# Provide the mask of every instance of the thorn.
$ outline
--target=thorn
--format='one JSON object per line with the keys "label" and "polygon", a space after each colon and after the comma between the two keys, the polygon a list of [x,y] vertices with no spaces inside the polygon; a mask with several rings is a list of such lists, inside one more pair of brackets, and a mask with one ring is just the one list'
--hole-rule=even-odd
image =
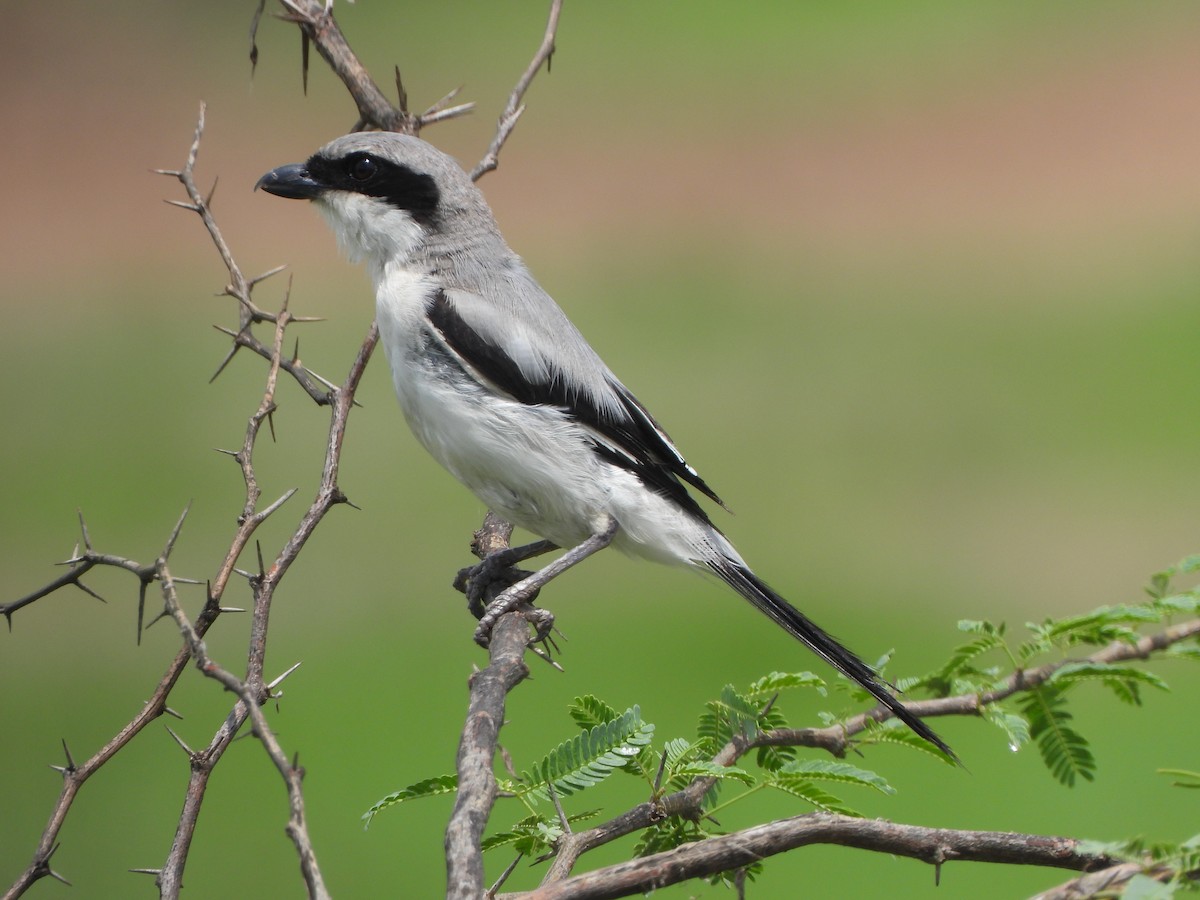
{"label": "thorn", "polygon": [[140,642],[142,634],[149,625],[143,625],[147,583],[144,581],[140,584],[139,591],[139,596],[137,622],[137,639],[136,643],[140,646]]}
{"label": "thorn", "polygon": [[247,579],[248,580],[252,580],[255,576],[250,572],[246,570],[240,568],[234,567],[233,570],[235,573]]}
{"label": "thorn", "polygon": [[181,514],[164,548],[162,559],[166,561],[172,551],[176,541],[180,533],[193,501],[189,500]]}
{"label": "thorn", "polygon": [[240,452],[241,451],[234,451],[226,449],[218,448],[211,448],[216,452],[227,455],[232,457],[237,458]]}
{"label": "thorn", "polygon": [[293,316],[290,322],[301,324],[322,322],[327,321],[327,317],[319,316]]}
{"label": "thorn", "polygon": [[273,419],[274,407],[267,413],[267,419],[273,443],[277,442]]}
{"label": "thorn", "polygon": [[56,880],[68,886],[73,886],[71,882],[62,875],[51,868],[47,868],[47,874]]}
{"label": "thorn", "polygon": [[194,757],[195,754],[192,750],[175,731],[168,726],[164,726],[165,728],[183,750],[187,753],[189,757]]}
{"label": "thorn", "polygon": [[537,647],[528,647],[529,651],[540,658],[557,671],[565,673],[565,669],[545,651],[541,648]]}
{"label": "thorn", "polygon": [[205,583],[197,579],[191,578],[187,578],[175,576],[172,579],[175,584],[197,585]]}
{"label": "thorn", "polygon": [[157,876],[161,875],[161,868],[131,868],[127,870],[131,873],[152,875]]}
{"label": "thorn", "polygon": [[164,706],[163,711],[164,713],[173,717],[179,720],[183,720],[184,716],[172,708],[168,706]]}
{"label": "thorn", "polygon": [[210,378],[208,383],[211,384],[217,379],[242,346],[240,344],[234,343],[213,374]]}
{"label": "thorn", "polygon": [[265,568],[262,551],[261,541],[256,540],[256,550],[259,569],[258,576],[260,578],[265,576]]}
{"label": "thorn", "polygon": [[164,202],[170,205],[194,212],[200,212],[200,207],[192,203],[178,200],[169,199],[165,199]]}
{"label": "thorn", "polygon": [[81,509],[77,509],[77,515],[79,520],[84,547],[87,551],[91,551],[92,547],[87,526],[82,513]]}
{"label": "thorn", "polygon": [[488,900],[492,900],[520,862],[524,855],[519,853],[516,857],[502,873],[497,880],[487,891],[485,896]]}
{"label": "thorn", "polygon": [[407,94],[402,82],[401,73],[398,65],[394,66],[395,77],[395,81],[398,97],[398,107],[402,113],[407,114],[409,109],[407,105],[408,99]]}
{"label": "thorn", "polygon": [[466,115],[470,113],[475,109],[475,102],[469,102],[464,104],[433,112],[420,118],[422,125],[427,125],[448,120]]}
{"label": "thorn", "polygon": [[667,751],[664,749],[660,759],[659,767],[655,779],[653,791],[655,796],[659,794],[661,787],[667,761]]}
{"label": "thorn", "polygon": [[311,377],[320,383],[329,390],[338,390],[338,386],[311,369],[305,368],[304,371]]}
{"label": "thorn", "polygon": [[147,630],[161,620],[169,616],[168,612],[165,608],[145,625],[143,630]]}
{"label": "thorn", "polygon": [[464,85],[460,85],[451,90],[446,94],[431,105],[421,114],[420,118],[425,119],[426,117],[445,109],[448,104],[462,91]]}
{"label": "thorn", "polygon": [[178,178],[183,174],[179,170],[161,169],[151,169],[151,173]]}
{"label": "thorn", "polygon": [[72,582],[76,587],[103,603],[108,603],[105,599],[95,591],[87,586],[81,581]]}
{"label": "thorn", "polygon": [[293,352],[291,360],[294,365],[299,363],[300,360],[299,355],[299,337],[297,336],[295,340]]}
{"label": "thorn", "polygon": [[278,266],[248,280],[247,285],[252,288],[261,282],[289,268],[286,264]]}
{"label": "thorn", "polygon": [[288,500],[297,493],[298,488],[292,488],[287,491],[276,501],[262,511],[259,515],[260,520],[265,519],[272,514]]}
{"label": "thorn", "polygon": [[[246,612],[246,608],[228,607],[219,606],[218,610],[223,613],[241,613]],[[248,576],[248,573],[240,573]]]}
{"label": "thorn", "polygon": [[239,332],[236,332],[224,326],[214,324],[213,327],[217,330],[228,336],[236,339],[239,335]]}
{"label": "thorn", "polygon": [[300,661],[295,664],[285,671],[275,679],[266,685],[268,691],[272,690],[281,683],[289,676],[299,668],[303,661]]}
{"label": "thorn", "polygon": [[205,206],[211,209],[213,199],[219,180],[219,176],[214,179],[213,185],[204,201]]}
{"label": "thorn", "polygon": [[309,69],[310,43],[307,33],[302,31],[301,33],[302,41],[302,92],[307,97],[308,73]]}
{"label": "thorn", "polygon": [[76,765],[65,739],[61,739],[63,749],[67,762],[67,770],[73,773],[76,769]]}

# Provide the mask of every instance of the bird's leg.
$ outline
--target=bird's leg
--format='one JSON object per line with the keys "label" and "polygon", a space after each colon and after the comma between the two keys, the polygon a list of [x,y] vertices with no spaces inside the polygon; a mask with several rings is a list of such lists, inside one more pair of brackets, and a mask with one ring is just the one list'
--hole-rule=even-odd
{"label": "bird's leg", "polygon": [[[594,553],[608,546],[614,538],[619,526],[614,518],[607,517],[604,527],[548,565],[502,591],[487,608],[475,632],[475,641],[485,647],[489,644],[491,630],[498,619],[504,614],[529,601],[545,584]],[[537,630],[534,642],[544,639],[548,635],[553,624],[553,617],[547,610],[536,610],[531,619]]]}
{"label": "bird's leg", "polygon": [[[498,584],[508,587],[524,579],[533,573],[513,567],[517,563],[557,549],[557,545],[544,539],[523,546],[502,549],[489,554],[480,562],[473,566],[465,567],[459,571],[453,583],[453,587],[466,595],[470,612],[478,619],[482,618],[488,599],[488,588]],[[498,588],[493,592],[493,597],[503,589]]]}

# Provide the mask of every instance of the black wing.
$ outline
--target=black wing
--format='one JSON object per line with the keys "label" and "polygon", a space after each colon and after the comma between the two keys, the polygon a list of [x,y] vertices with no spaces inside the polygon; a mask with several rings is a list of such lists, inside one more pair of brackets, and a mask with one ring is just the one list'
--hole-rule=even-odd
{"label": "black wing", "polygon": [[429,321],[445,345],[479,376],[522,404],[557,407],[595,432],[594,451],[607,461],[633,472],[648,487],[676,502],[680,507],[704,523],[712,525],[708,516],[688,492],[681,479],[724,507],[724,503],[680,454],[669,437],[640,402],[620,383],[610,377],[609,384],[620,406],[617,410],[601,407],[587,393],[572,389],[552,372],[548,380],[530,380],[517,363],[503,348],[483,336],[464,320],[446,294],[438,291],[427,311]]}

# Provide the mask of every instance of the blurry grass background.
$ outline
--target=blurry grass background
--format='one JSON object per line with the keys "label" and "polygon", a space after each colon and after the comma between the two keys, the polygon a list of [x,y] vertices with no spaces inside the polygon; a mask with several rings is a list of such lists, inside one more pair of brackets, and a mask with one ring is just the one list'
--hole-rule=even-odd
{"label": "blurry grass background", "polygon": [[[923,673],[958,643],[957,618],[1023,621],[1137,599],[1148,574],[1199,548],[1197,451],[1200,195],[1200,8],[1189,2],[646,3],[574,1],[566,6],[552,72],[535,81],[525,118],[484,187],[512,245],[738,514],[722,524],[761,574],[869,660],[894,647],[893,675]],[[250,79],[246,33],[253,2],[68,2],[9,8],[0,56],[2,237],[0,595],[12,599],[51,579],[76,540],[75,508],[84,510],[97,548],[150,560],[185,503],[193,502],[174,571],[203,579],[215,571],[242,499],[237,467],[210,448],[238,446],[266,368],[247,354],[207,385],[227,343],[209,325],[236,321],[219,261],[194,217],[160,204],[178,188],[148,170],[182,164],[201,98],[210,104],[201,178],[220,178],[215,212],[246,272],[292,263],[292,310],[330,320],[298,329],[304,361],[340,381],[373,311],[365,275],[338,259],[329,233],[310,211],[248,190],[267,168],[301,159],[354,121],[342,87],[316,62],[302,98],[295,29],[266,18],[257,73]],[[307,548],[275,601],[269,671],[304,660],[271,720],[304,766],[311,831],[329,884],[337,897],[438,896],[446,800],[389,811],[364,834],[358,816],[385,792],[452,768],[470,666],[484,661],[450,580],[484,509],[419,451],[396,412],[381,355],[371,365],[348,436],[341,485],[362,510],[336,509]],[[713,584],[605,554],[556,584],[548,600],[567,636],[564,676],[542,669],[512,697],[504,743],[521,767],[571,733],[564,702],[593,691],[620,707],[638,702],[663,739],[690,732],[704,699],[772,670],[824,669],[785,635]],[[1194,806],[1153,768],[1197,767],[1195,670],[1160,666],[1176,691],[1136,710],[1081,692],[1077,722],[1099,756],[1099,780],[1067,791],[1049,778],[1032,747],[1011,754],[999,733],[971,720],[936,723],[970,766],[969,774],[887,748],[864,759],[900,789],[897,797],[843,795],[867,814],[924,825],[1177,840],[1195,832]],[[134,646],[135,585],[111,572],[92,580],[109,604],[67,591],[20,613],[0,647],[0,884],[26,864],[57,793],[61,738],[84,759],[136,711],[180,641],[166,622]],[[504,98],[542,34],[544,2],[362,3],[336,7],[349,39],[382,84],[399,62],[415,109],[463,82],[480,113],[425,135],[470,165],[483,151]],[[157,723],[83,788],[53,862],[83,898],[153,895],[151,881],[126,869],[159,866],[168,849],[187,774],[184,756]],[[235,744],[213,778],[185,878],[190,897],[301,895],[281,784],[257,745]],[[935,896],[931,868],[834,847],[773,859],[751,896]],[[295,485],[300,494],[258,535],[270,556],[313,492],[327,418],[285,381],[272,443],[260,441],[257,468],[268,499]],[[1064,872],[949,865],[937,897],[1020,897],[1068,877]],[[232,701],[190,669],[171,704],[187,717],[173,725],[192,746],[204,746]],[[231,665],[244,653],[247,619],[227,616],[209,636],[213,655]],[[760,799],[721,818],[725,829],[806,810],[785,797]],[[570,807],[622,809],[645,793],[624,777]],[[786,700],[795,723],[813,722],[822,700]],[[721,889],[689,884],[664,896],[722,896]],[[278,304],[284,279],[260,292],[262,305]],[[66,889],[46,881],[32,894],[57,897]],[[619,859],[628,843],[589,862]]]}

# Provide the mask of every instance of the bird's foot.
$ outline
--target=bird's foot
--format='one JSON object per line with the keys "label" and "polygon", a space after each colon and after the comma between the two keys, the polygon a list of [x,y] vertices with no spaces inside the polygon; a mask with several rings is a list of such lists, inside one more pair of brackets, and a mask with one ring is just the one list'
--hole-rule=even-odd
{"label": "bird's foot", "polygon": [[[474,566],[465,567],[458,572],[452,586],[466,595],[470,612],[477,620],[484,616],[487,605],[506,589],[530,576],[531,572],[515,568],[516,563],[555,549],[555,545],[547,541],[540,541],[519,547],[503,549],[490,554]],[[536,588],[527,599],[531,601],[537,594]]]}
{"label": "bird's foot", "polygon": [[[532,600],[537,596],[539,587],[535,580],[531,577],[519,580],[502,591],[483,611],[474,635],[475,642],[485,648],[489,645],[492,630],[501,616],[513,611],[519,611],[534,628],[535,632],[529,643],[534,644],[546,641],[550,638],[555,619],[550,611],[533,605]],[[509,567],[506,572],[521,572]],[[532,573],[521,573],[528,576]]]}

